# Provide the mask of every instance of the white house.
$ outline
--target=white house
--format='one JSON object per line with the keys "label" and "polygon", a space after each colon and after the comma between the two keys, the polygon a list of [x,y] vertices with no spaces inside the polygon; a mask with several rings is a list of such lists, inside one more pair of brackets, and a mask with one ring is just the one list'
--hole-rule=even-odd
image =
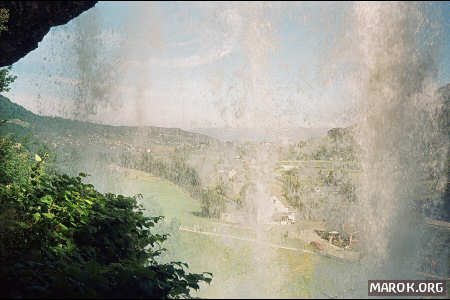
{"label": "white house", "polygon": [[292,224],[296,222],[296,218],[295,217],[296,213],[296,209],[290,208],[282,203],[278,197],[274,196],[270,198],[273,209],[272,220],[278,222],[282,224]]}
{"label": "white house", "polygon": [[273,209],[274,212],[279,212],[277,213],[283,212],[287,213],[288,211],[288,207],[283,204],[279,199],[278,197],[274,196],[273,195],[270,199]]}

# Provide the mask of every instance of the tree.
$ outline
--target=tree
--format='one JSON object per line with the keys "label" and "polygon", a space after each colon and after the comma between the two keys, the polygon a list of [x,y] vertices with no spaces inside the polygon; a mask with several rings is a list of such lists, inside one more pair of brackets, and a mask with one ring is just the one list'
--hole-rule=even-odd
{"label": "tree", "polygon": [[220,218],[223,212],[225,212],[227,201],[226,195],[226,191],[225,182],[221,181],[213,188],[207,188],[202,190],[200,199],[201,203],[202,215],[212,218]]}
{"label": "tree", "polygon": [[10,84],[11,84],[16,80],[17,76],[10,74],[10,72],[12,68],[12,66],[8,66],[8,67],[0,69],[0,93],[10,91]]}
{"label": "tree", "polygon": [[153,233],[152,228],[163,218],[145,216],[143,207],[137,201],[140,196],[130,197],[108,193],[104,194],[95,190],[94,186],[81,182],[85,174],[74,177],[48,172],[45,153],[41,155],[30,153],[24,146],[9,138],[0,138],[0,266],[0,297],[7,298],[189,298],[192,289],[199,289],[199,282],[211,282],[211,273],[195,274],[186,272],[187,264],[181,262],[159,263],[158,258],[163,251],[162,243],[167,239],[167,235]]}

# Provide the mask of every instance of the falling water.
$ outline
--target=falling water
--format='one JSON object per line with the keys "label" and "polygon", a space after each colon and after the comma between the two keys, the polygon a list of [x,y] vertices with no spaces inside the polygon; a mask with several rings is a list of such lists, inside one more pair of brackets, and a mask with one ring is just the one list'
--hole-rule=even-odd
{"label": "falling water", "polygon": [[[423,181],[432,180],[439,195],[435,200],[443,202],[443,192],[447,182],[446,167],[449,144],[447,131],[439,127],[439,115],[442,110],[443,100],[436,92],[438,87],[435,83],[436,75],[438,29],[425,15],[426,5],[415,3],[355,3],[352,14],[353,21],[352,54],[357,57],[358,68],[354,75],[353,93],[358,102],[358,121],[355,133],[360,146],[363,174],[359,191],[359,204],[353,212],[352,221],[358,224],[363,241],[364,251],[361,267],[352,272],[339,270],[339,274],[332,274],[334,282],[341,286],[340,295],[367,297],[367,279],[419,279],[418,272],[427,254],[437,247],[442,247],[442,236],[430,239],[426,234],[424,216],[416,206],[424,188]],[[444,268],[449,266],[448,248],[441,259]]]}
{"label": "falling water", "polygon": [[388,262],[390,266],[408,275],[416,265],[410,261],[418,258],[421,250],[420,225],[425,222],[419,215],[414,213],[414,200],[417,200],[418,185],[432,176],[439,182],[438,188],[441,193],[446,182],[444,170],[445,157],[448,147],[447,137],[438,127],[437,111],[439,112],[441,98],[435,94],[437,87],[434,83],[435,60],[434,51],[436,39],[426,35],[430,25],[423,13],[422,6],[403,3],[381,4],[360,4],[355,6],[362,63],[362,84],[360,92],[363,118],[358,133],[358,138],[362,148],[362,161],[364,173],[360,198],[360,214],[366,237],[366,246],[372,258],[381,264]]}
{"label": "falling water", "polygon": [[[355,136],[361,149],[360,156],[363,171],[358,194],[358,204],[349,212],[347,221],[359,229],[362,242],[362,259],[359,264],[330,267],[329,261],[316,266],[315,280],[329,282],[325,287],[311,286],[312,296],[367,296],[367,279],[419,279],[418,271],[430,249],[439,246],[439,239],[426,238],[425,220],[423,214],[418,213],[417,205],[418,195],[425,181],[435,181],[436,191],[442,195],[446,182],[445,166],[449,144],[447,132],[439,127],[438,115],[442,108],[442,98],[436,94],[436,71],[439,31],[434,22],[426,17],[426,5],[418,3],[355,3],[348,14],[348,33],[340,40],[347,52],[335,57],[337,61],[350,57],[352,66],[345,75],[347,87],[355,105],[352,116]],[[276,47],[270,22],[264,18],[271,5],[259,4],[248,4],[240,10],[224,10],[227,22],[234,22],[240,26],[228,35],[241,37],[246,62],[238,75],[243,87],[239,96],[247,101],[230,102],[226,98],[223,117],[228,119],[231,110],[231,123],[244,125],[251,119],[264,120],[271,116],[269,112],[279,105],[277,98],[269,96],[274,89],[268,71],[268,55]],[[276,251],[265,246],[257,245],[251,248],[253,261],[248,263],[252,269],[238,280],[250,280],[244,283],[234,282],[234,286],[220,292],[229,296],[280,296],[282,278],[275,278],[275,274],[280,274],[280,267],[276,262]],[[254,186],[253,194],[247,203],[248,225],[253,228],[259,241],[264,240],[264,221],[271,215],[269,186],[278,156],[266,149],[258,148],[250,165],[250,180]],[[139,102],[136,106],[137,120],[142,118]],[[139,87],[150,83],[145,75],[146,80]],[[442,260],[448,264],[448,257]]]}
{"label": "falling water", "polygon": [[[355,3],[350,6],[342,27],[336,34],[336,45],[323,50],[326,55],[320,54],[323,66],[319,73],[334,76],[340,72],[344,73],[343,87],[354,105],[348,115],[338,117],[354,127],[354,134],[361,150],[359,154],[363,172],[358,191],[358,202],[342,218],[359,230],[362,244],[362,259],[359,263],[336,265],[325,259],[317,264],[308,261],[315,273],[310,296],[367,297],[367,279],[415,279],[421,276],[418,272],[431,249],[440,247],[441,239],[427,232],[425,217],[418,206],[425,182],[433,182],[435,207],[443,206],[443,194],[448,182],[447,171],[449,143],[448,132],[439,124],[444,100],[437,92],[437,65],[439,61],[439,22],[428,17],[426,3],[386,3]],[[318,109],[321,99],[301,100],[298,92],[286,100],[278,95],[282,89],[271,76],[271,57],[279,46],[272,14],[282,18],[292,18],[289,6],[275,8],[269,3],[247,3],[240,7],[222,3],[215,7],[206,27],[221,28],[218,46],[211,47],[213,51],[190,56],[186,59],[164,59],[163,30],[155,6],[138,5],[131,15],[133,22],[127,23],[123,42],[111,56],[103,55],[108,47],[95,14],[89,12],[81,19],[76,20],[74,50],[76,75],[73,118],[116,123],[120,119],[139,125],[149,125],[155,116],[163,115],[157,101],[150,96],[159,75],[152,68],[174,64],[182,68],[195,66],[200,61],[218,60],[236,50],[242,50],[243,63],[238,72],[233,72],[233,83],[228,87],[221,68],[209,78],[211,92],[205,84],[195,96],[199,98],[210,92],[224,124],[231,127],[248,127],[255,124],[261,128],[279,127],[283,114]],[[279,297],[289,293],[280,291],[293,281],[282,277],[292,269],[284,272],[277,251],[265,245],[265,224],[272,214],[270,185],[275,181],[274,170],[280,158],[274,147],[259,146],[249,152],[248,179],[254,188],[245,203],[248,214],[244,226],[252,227],[257,242],[245,247],[235,240],[224,238],[219,241],[238,257],[240,249],[250,252],[244,274],[235,274],[228,270],[221,270],[213,283],[215,290],[206,296],[227,297]],[[205,176],[215,176],[212,164],[208,165],[202,157]],[[441,258],[443,268],[449,269],[449,250],[445,249]],[[184,97],[182,90],[169,81],[168,85],[177,97]],[[184,78],[175,71],[167,71],[175,81]],[[123,101],[117,101],[124,89],[131,96]],[[201,38],[212,44],[213,34],[209,33]],[[147,56],[141,65],[127,58],[141,58]],[[296,251],[294,264],[305,258]],[[107,114],[108,109],[119,107],[121,111]],[[293,274],[303,280],[302,270]],[[200,109],[205,118],[209,111]],[[306,14],[298,24],[306,22]],[[219,155],[212,151],[203,155]],[[221,89],[229,91],[221,96]],[[279,108],[284,105],[288,108],[284,111]],[[128,81],[120,82],[129,75]]]}

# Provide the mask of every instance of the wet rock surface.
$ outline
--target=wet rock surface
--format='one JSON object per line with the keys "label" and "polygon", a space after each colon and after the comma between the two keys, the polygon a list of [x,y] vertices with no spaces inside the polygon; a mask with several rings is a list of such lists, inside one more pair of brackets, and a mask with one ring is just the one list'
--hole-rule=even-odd
{"label": "wet rock surface", "polygon": [[51,27],[65,24],[82,13],[95,5],[97,1],[0,1],[0,8],[6,8],[9,12],[9,18],[7,24],[8,30],[0,33],[0,66],[4,66],[11,65],[30,52],[38,47],[38,44],[49,31]]}

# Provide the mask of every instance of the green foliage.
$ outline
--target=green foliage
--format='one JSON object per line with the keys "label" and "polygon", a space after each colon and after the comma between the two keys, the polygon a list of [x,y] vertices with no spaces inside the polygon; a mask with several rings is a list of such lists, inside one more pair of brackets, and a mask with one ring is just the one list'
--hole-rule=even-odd
{"label": "green foliage", "polygon": [[23,121],[32,122],[36,119],[37,119],[37,116],[23,108],[23,107],[12,102],[7,98],[1,95],[0,96],[0,119],[19,119]]}
{"label": "green foliage", "polygon": [[129,197],[109,193],[103,194],[95,190],[92,185],[83,183],[82,179],[86,174],[75,177],[48,172],[47,167],[47,155],[32,154],[23,146],[19,146],[10,138],[0,138],[0,249],[0,277],[1,281],[0,296],[23,298],[33,297],[134,298],[188,298],[192,289],[198,289],[200,281],[211,282],[211,273],[193,274],[186,272],[187,265],[178,261],[161,265],[156,260],[164,250],[162,243],[167,239],[167,235],[152,233],[152,229],[163,217],[146,217],[142,206],[137,203],[139,196]]}
{"label": "green foliage", "polygon": [[132,168],[148,172],[154,175],[168,180],[184,188],[194,198],[200,201],[202,206],[201,214],[206,217],[219,218],[221,214],[225,211],[226,202],[227,202],[225,183],[220,181],[214,188],[206,188],[202,187],[200,178],[196,170],[188,165],[181,156],[173,155],[170,160],[166,160],[155,158],[149,153],[133,154],[129,152],[121,153],[120,160],[120,165],[127,168]]}
{"label": "green foliage", "polygon": [[189,192],[194,193],[201,185],[200,179],[195,169],[188,165],[181,156],[174,155],[169,159],[165,160],[154,157],[149,153],[134,154],[130,152],[122,152],[119,158],[119,164],[124,167],[136,169],[148,172],[154,175],[168,180],[182,187],[186,188]]}
{"label": "green foliage", "polygon": [[10,84],[11,84],[16,80],[17,76],[9,74],[12,68],[12,66],[8,66],[8,67],[0,69],[0,93],[2,92],[6,92],[10,91]]}
{"label": "green foliage", "polygon": [[225,211],[227,201],[224,184],[221,180],[214,188],[209,188],[202,190],[200,195],[200,199],[202,207],[202,215],[205,216],[215,218],[220,218],[221,214]]}
{"label": "green foliage", "polygon": [[305,204],[306,199],[305,195],[313,189],[312,185],[308,185],[306,181],[302,180],[299,175],[295,170],[289,170],[282,175],[282,184],[283,182],[282,189],[283,197],[288,201],[289,205],[300,209],[301,211],[306,209],[306,202]]}
{"label": "green foliage", "polygon": [[328,149],[330,148],[326,146],[328,145],[320,145],[318,149],[310,155],[313,160],[329,160],[332,155],[333,155],[332,150]]}
{"label": "green foliage", "polygon": [[9,17],[9,10],[4,8],[0,8],[0,36],[2,31],[6,31],[8,28],[6,24],[8,23]]}

